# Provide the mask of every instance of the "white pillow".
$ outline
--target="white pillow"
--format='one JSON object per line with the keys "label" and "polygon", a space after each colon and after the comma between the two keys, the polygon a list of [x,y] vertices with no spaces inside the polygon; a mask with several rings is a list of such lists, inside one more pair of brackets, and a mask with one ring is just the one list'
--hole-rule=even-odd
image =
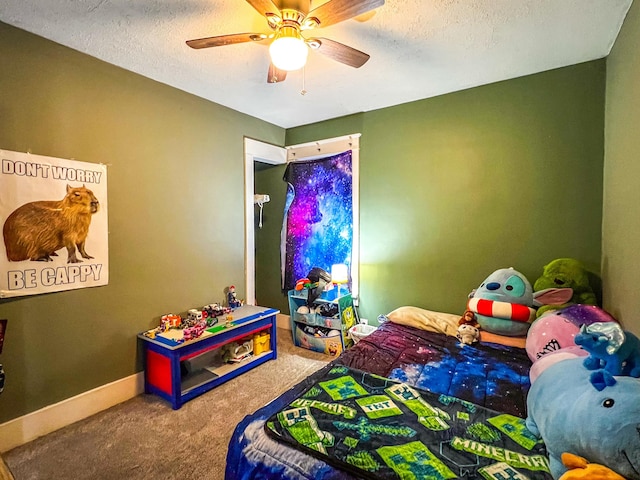
{"label": "white pillow", "polygon": [[389,313],[386,317],[392,322],[409,326],[420,329],[448,335],[455,337],[457,333],[458,323],[461,317],[460,315],[432,311],[412,306],[403,306]]}

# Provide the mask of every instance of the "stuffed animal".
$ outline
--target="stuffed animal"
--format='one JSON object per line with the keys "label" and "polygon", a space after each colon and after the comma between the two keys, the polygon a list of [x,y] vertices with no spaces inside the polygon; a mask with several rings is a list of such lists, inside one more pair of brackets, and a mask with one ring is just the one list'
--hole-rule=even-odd
{"label": "stuffed animal", "polygon": [[297,280],[295,287],[296,292],[297,291],[307,290],[307,306],[312,307],[316,299],[321,296],[326,286],[331,280],[331,275],[326,271],[319,267],[313,267],[306,277],[301,279]]}
{"label": "stuffed animal", "polygon": [[542,357],[556,352],[564,348],[571,347],[576,348],[575,336],[579,334],[580,328],[567,319],[560,315],[550,313],[534,321],[527,333],[526,346],[527,353],[531,361],[535,362]]}
{"label": "stuffed animal", "polygon": [[470,345],[474,343],[478,342],[480,336],[480,332],[478,328],[471,324],[460,324],[457,330],[457,337],[461,343]]}
{"label": "stuffed animal", "polygon": [[590,325],[597,322],[617,322],[617,320],[609,313],[595,305],[587,305],[575,304],[562,309],[557,313],[563,317],[566,318],[578,327],[585,325]]}
{"label": "stuffed animal", "polygon": [[476,318],[482,329],[492,333],[509,336],[522,336],[526,334],[531,322],[536,318],[536,311],[534,307],[550,303],[556,303],[571,298],[572,292],[570,288],[563,289],[551,288],[534,293],[530,283],[524,275],[512,268],[498,269],[487,277],[482,284],[469,295],[467,308],[476,314]]}
{"label": "stuffed animal", "polygon": [[475,313],[467,309],[459,320],[458,322],[457,337],[463,344],[472,344],[478,342],[480,336],[479,325],[475,317]]}
{"label": "stuffed animal", "polygon": [[307,301],[307,305],[311,307],[316,299],[320,297],[327,284],[331,282],[331,275],[323,269],[319,267],[313,267],[307,275],[307,277],[311,283],[308,293]]}
{"label": "stuffed animal", "polygon": [[[531,383],[533,383],[542,371],[557,362],[570,358],[589,356],[589,352],[575,343],[575,338],[580,332],[580,326],[589,325],[599,322],[617,322],[610,314],[596,306],[575,304],[556,312],[549,312],[534,321],[527,334],[526,345],[526,350],[533,364],[529,373]],[[598,388],[606,386],[607,380],[601,372],[592,375],[594,384]]]}
{"label": "stuffed animal", "polygon": [[479,325],[476,319],[475,313],[472,311],[467,309],[459,320],[458,323],[459,326],[467,324],[473,325],[474,327],[478,327]]}
{"label": "stuffed animal", "polygon": [[572,258],[560,258],[552,261],[543,267],[543,274],[534,283],[534,291],[540,291],[549,288],[570,288],[574,291],[571,298],[565,302],[558,304],[547,304],[538,309],[537,316],[540,316],[547,311],[552,309],[557,310],[572,304],[577,304],[596,305],[597,302],[595,294],[589,282],[589,277],[587,271],[581,262]]}
{"label": "stuffed animal", "polygon": [[624,331],[618,323],[613,322],[597,323],[582,326],[579,334],[575,336],[575,343],[587,351],[589,355],[584,361],[584,366],[590,370],[603,369],[613,376],[625,375],[640,378],[640,339],[630,332]]}
{"label": "stuffed animal", "polygon": [[561,453],[568,452],[587,458],[591,461],[614,469],[617,473],[630,480],[640,480],[640,436],[638,429],[640,414],[640,380],[630,377],[617,377],[612,384],[600,391],[596,390],[590,381],[590,371],[584,367],[582,358],[573,358],[555,364],[544,370],[530,389],[527,399],[528,418],[525,425],[535,435],[545,442],[550,461],[551,473],[558,480],[568,469],[561,461]]}
{"label": "stuffed animal", "polygon": [[528,331],[526,341],[526,351],[533,364],[529,372],[530,380],[532,384],[543,370],[553,364],[568,358],[574,358],[578,356],[586,357],[588,353],[575,343],[575,337],[580,331],[579,327],[563,316],[554,312],[545,315],[535,320]]}
{"label": "stuffed animal", "polygon": [[575,345],[572,347],[566,347],[545,355],[533,363],[529,371],[530,384],[533,384],[544,370],[545,370],[556,363],[569,359],[579,357],[584,358],[589,354],[579,346]]}
{"label": "stuffed animal", "polygon": [[585,458],[569,453],[563,453],[561,457],[562,462],[569,470],[561,476],[559,480],[625,480],[623,477],[607,467],[599,464],[589,463]]}

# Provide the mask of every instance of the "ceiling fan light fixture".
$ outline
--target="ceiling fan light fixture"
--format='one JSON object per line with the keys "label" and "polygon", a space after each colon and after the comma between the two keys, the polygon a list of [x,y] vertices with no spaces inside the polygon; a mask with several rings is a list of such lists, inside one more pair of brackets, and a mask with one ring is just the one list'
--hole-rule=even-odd
{"label": "ceiling fan light fixture", "polygon": [[326,27],[353,18],[365,21],[364,15],[372,15],[371,11],[385,4],[385,0],[322,0],[320,5],[312,9],[310,5],[318,0],[246,0],[257,12],[264,16],[271,33],[239,33],[188,40],[186,44],[191,48],[198,49],[253,42],[269,45],[271,59],[266,80],[270,83],[278,83],[284,81],[288,72],[298,70],[304,67],[310,49],[340,63],[355,68],[360,68],[370,59],[369,55],[346,45],[326,38],[305,38],[301,33],[320,27]]}
{"label": "ceiling fan light fixture", "polygon": [[275,67],[282,70],[289,71],[299,70],[306,64],[308,53],[308,48],[298,29],[293,26],[282,26],[278,32],[275,39],[270,45],[269,49],[271,60]]}

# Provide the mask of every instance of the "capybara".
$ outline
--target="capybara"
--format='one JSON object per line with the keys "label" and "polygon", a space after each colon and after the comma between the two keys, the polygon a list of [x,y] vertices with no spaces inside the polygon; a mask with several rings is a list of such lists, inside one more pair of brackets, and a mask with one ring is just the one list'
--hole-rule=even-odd
{"label": "capybara", "polygon": [[61,201],[39,201],[31,202],[21,206],[11,213],[4,224],[3,233],[7,257],[11,261],[21,261],[25,260],[40,261],[52,261],[51,256],[58,250],[66,246],[68,254],[67,263],[77,263],[82,261],[76,257],[76,247],[84,259],[93,259],[85,250],[85,242],[93,214],[99,210],[99,203],[92,191],[83,186],[73,188],[67,184],[66,195]]}

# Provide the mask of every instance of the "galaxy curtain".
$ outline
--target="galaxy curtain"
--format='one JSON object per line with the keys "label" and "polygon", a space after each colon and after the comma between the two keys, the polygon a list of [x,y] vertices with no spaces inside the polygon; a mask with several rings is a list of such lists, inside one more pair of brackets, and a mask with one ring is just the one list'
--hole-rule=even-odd
{"label": "galaxy curtain", "polygon": [[285,291],[292,289],[298,279],[305,278],[313,267],[319,267],[329,272],[332,264],[343,263],[351,265],[353,239],[352,152],[348,151],[332,156],[314,160],[290,162],[282,179],[288,183],[281,240],[282,278],[282,286]]}

